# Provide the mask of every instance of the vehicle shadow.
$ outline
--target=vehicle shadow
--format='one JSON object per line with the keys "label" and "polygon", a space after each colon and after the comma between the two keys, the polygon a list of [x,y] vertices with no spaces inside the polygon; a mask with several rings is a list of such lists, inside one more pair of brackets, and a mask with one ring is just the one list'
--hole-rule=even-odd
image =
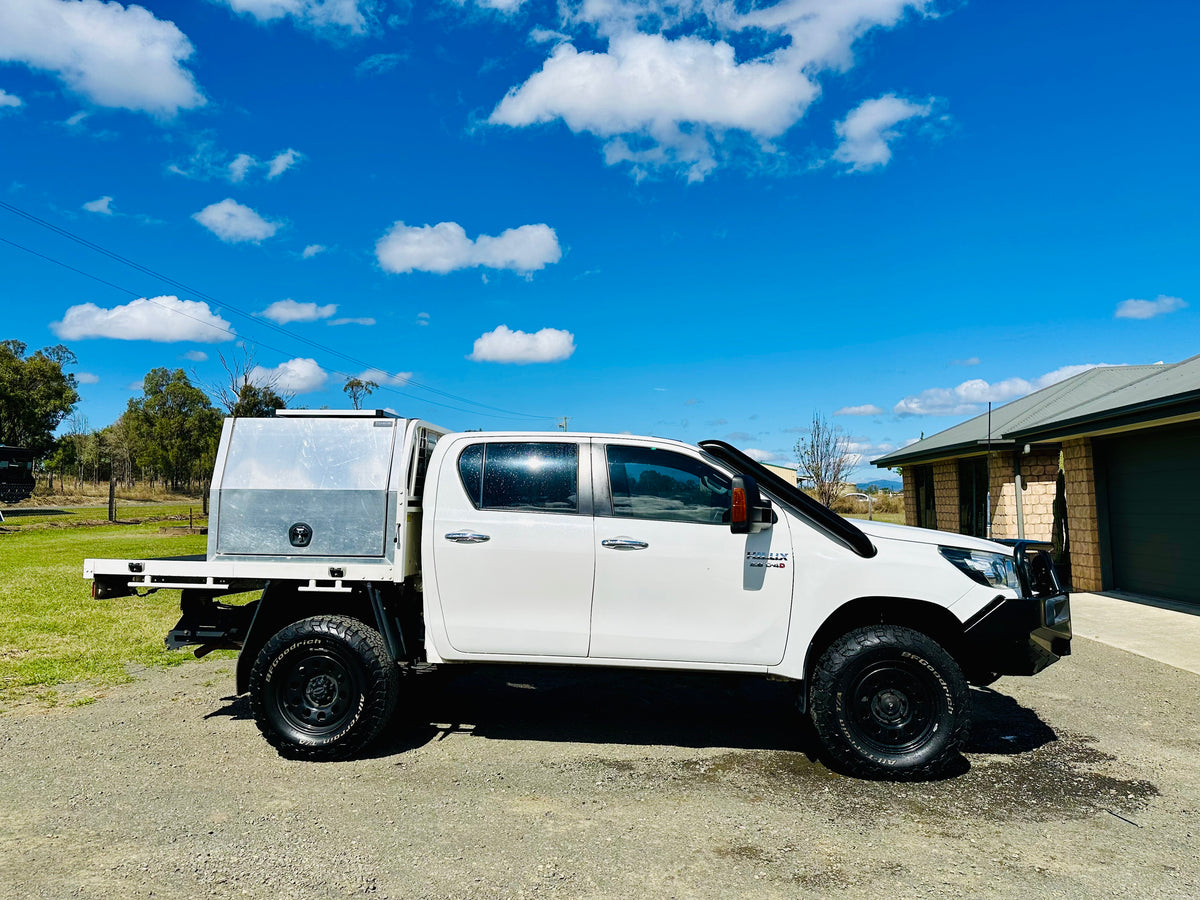
{"label": "vehicle shadow", "polygon": [[[799,715],[794,705],[796,685],[742,675],[528,667],[481,666],[445,669],[408,680],[394,724],[367,751],[371,757],[389,757],[460,733],[488,739],[790,751],[838,770],[822,750],[808,717]],[[971,690],[973,728],[959,758],[931,780],[954,779],[971,771],[970,756],[977,754],[1016,755],[1028,753],[1059,738],[1037,713],[1004,694],[985,687]]]}
{"label": "vehicle shadow", "polygon": [[230,695],[220,699],[227,705],[202,716],[205,720],[216,718],[227,718],[233,721],[244,721],[253,719],[248,695]]}
{"label": "vehicle shadow", "polygon": [[817,745],[794,706],[796,686],[745,675],[512,666],[475,666],[440,670],[407,680],[393,726],[374,744],[372,755],[387,756],[458,733],[487,739],[800,751],[814,759]]}
{"label": "vehicle shadow", "polygon": [[966,753],[1009,755],[1027,753],[1059,739],[1054,730],[1041,719],[1035,711],[1023,706],[1014,699],[990,688],[973,688],[971,694],[973,721],[972,731],[964,749]]}

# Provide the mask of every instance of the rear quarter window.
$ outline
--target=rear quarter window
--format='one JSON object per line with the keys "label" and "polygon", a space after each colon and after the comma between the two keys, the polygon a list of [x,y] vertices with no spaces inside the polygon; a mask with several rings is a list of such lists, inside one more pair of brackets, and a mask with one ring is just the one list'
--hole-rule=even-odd
{"label": "rear quarter window", "polygon": [[459,458],[459,475],[465,491],[477,509],[567,513],[578,513],[578,445],[558,442],[474,443],[463,450]]}

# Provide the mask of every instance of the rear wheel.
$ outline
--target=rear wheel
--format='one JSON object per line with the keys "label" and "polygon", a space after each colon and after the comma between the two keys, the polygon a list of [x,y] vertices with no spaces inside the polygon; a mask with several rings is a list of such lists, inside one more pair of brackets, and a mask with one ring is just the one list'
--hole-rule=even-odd
{"label": "rear wheel", "polygon": [[924,634],[902,626],[878,625],[855,629],[834,642],[820,658],[811,680],[810,712],[819,737],[834,766],[866,778],[918,779],[936,776],[954,760],[969,731],[969,688],[958,664],[936,641]]}
{"label": "rear wheel", "polygon": [[340,616],[319,616],[289,625],[270,639],[256,659],[250,675],[249,688],[251,705],[259,730],[283,756],[304,759],[339,759],[354,754],[376,737],[393,714],[398,692],[398,670],[378,631],[358,620]]}

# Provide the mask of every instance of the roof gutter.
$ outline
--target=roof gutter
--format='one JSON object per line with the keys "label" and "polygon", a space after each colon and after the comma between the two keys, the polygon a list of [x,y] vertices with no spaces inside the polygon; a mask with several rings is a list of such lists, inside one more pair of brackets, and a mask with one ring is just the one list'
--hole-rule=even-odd
{"label": "roof gutter", "polygon": [[[975,441],[963,442],[915,452],[898,451],[873,461],[872,465],[881,468],[918,464],[956,458],[973,453],[988,453],[989,442],[985,439]],[[992,437],[990,447],[1006,449],[1015,446],[1017,441],[1013,439]]]}

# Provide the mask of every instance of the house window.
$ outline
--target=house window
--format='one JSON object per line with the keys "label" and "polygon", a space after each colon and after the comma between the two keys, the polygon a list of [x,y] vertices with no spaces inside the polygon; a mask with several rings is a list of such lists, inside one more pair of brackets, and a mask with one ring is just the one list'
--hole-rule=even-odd
{"label": "house window", "polygon": [[912,469],[916,498],[916,527],[933,528],[937,527],[934,491],[933,466],[917,466]]}
{"label": "house window", "polygon": [[980,537],[987,537],[987,530],[989,477],[987,457],[980,456],[958,460],[959,514],[959,533]]}

